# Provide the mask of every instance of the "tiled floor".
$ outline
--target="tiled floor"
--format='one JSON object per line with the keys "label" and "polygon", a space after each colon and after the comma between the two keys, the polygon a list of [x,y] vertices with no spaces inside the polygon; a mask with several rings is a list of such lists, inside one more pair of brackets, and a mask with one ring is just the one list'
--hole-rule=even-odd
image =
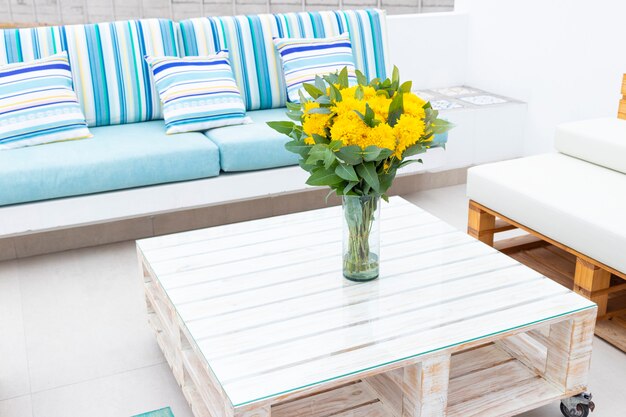
{"label": "tiled floor", "polygon": [[[190,417],[191,413],[162,356],[146,323],[142,293],[138,276],[134,243],[129,242],[0,263],[0,417],[125,417],[167,406],[171,407],[176,417]],[[598,405],[595,417],[621,417],[626,415],[624,380],[626,373],[626,355],[596,338],[590,386]],[[466,205],[464,185],[422,192],[406,197],[460,229],[465,229]],[[556,403],[524,415],[528,417],[560,417]]]}

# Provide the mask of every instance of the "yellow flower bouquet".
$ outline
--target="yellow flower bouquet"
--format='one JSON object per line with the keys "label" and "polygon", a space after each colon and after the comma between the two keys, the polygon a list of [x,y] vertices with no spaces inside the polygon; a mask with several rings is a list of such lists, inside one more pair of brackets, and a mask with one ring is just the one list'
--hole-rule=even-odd
{"label": "yellow flower bouquet", "polygon": [[299,103],[287,103],[288,115],[294,122],[281,121],[267,123],[270,127],[292,138],[285,146],[287,150],[300,155],[299,165],[310,174],[306,184],[317,186],[328,186],[338,195],[343,196],[344,214],[344,274],[347,278],[360,281],[378,277],[378,226],[379,198],[388,199],[386,193],[391,186],[399,168],[422,160],[407,158],[423,153],[432,148],[444,147],[448,136],[442,135],[453,127],[451,123],[438,118],[438,113],[430,104],[411,92],[412,82],[400,83],[398,69],[394,68],[392,79],[368,81],[362,73],[356,71],[357,85],[350,86],[347,67],[340,72],[324,76],[317,76],[313,84],[304,84]]}

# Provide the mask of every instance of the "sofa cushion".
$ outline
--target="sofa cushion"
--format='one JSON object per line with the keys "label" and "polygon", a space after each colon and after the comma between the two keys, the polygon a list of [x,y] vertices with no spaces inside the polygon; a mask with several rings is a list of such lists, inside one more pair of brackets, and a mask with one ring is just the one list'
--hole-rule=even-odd
{"label": "sofa cushion", "polygon": [[562,154],[554,153],[489,164],[471,168],[468,173],[467,192],[469,198],[493,210],[573,249],[622,272],[626,272],[626,215],[626,175]]}
{"label": "sofa cushion", "polygon": [[147,19],[145,20],[25,29],[0,29],[0,64],[29,61],[67,50],[72,68],[74,86],[89,126],[98,126],[129,123],[162,118],[159,98],[152,84],[148,67],[144,60],[144,55],[159,56],[178,56],[176,28],[171,20]]}
{"label": "sofa cushion", "polygon": [[203,57],[145,57],[151,68],[155,82],[162,104],[167,134],[195,131],[201,131],[217,127],[247,123],[245,107],[232,73],[227,51],[223,51],[214,55]]}
{"label": "sofa cushion", "polygon": [[557,128],[555,138],[555,147],[559,152],[599,165],[621,172],[626,174],[626,120],[615,118],[601,118],[561,124]]}
{"label": "sofa cushion", "polygon": [[[357,84],[352,47],[348,35],[343,34],[337,37],[323,38],[275,38],[274,42],[281,59],[282,66],[287,92],[287,99],[292,102],[300,102],[300,91],[304,83],[313,83],[317,75],[321,76],[339,72],[345,67],[347,71],[350,85]],[[306,97],[309,94],[303,91]]]}
{"label": "sofa cushion", "polygon": [[385,11],[379,10],[346,10],[340,11],[306,12],[296,13],[196,18],[179,22],[180,27],[181,53],[186,56],[193,55],[210,55],[227,48],[230,52],[231,62],[239,88],[243,95],[248,110],[276,108],[285,106],[286,98],[286,90],[281,70],[280,62],[273,43],[273,38],[320,38],[337,36],[345,32],[349,33],[354,55],[356,67],[370,79],[375,77],[386,78],[389,65]]}
{"label": "sofa cushion", "polygon": [[173,136],[166,136],[163,121],[155,121],[126,125],[91,128],[94,137],[85,141],[62,142],[41,146],[16,149],[0,152],[0,205],[5,205],[128,188],[215,176],[219,174],[219,155],[217,147],[201,133],[184,133]]}
{"label": "sofa cushion", "polygon": [[66,51],[59,54],[26,63],[11,64],[0,67],[0,150],[91,137],[75,93],[72,87],[72,76]]}
{"label": "sofa cushion", "polygon": [[280,109],[260,110],[247,113],[254,123],[243,125],[223,127],[209,130],[206,134],[219,148],[221,169],[228,172],[237,171],[245,171],[277,167],[298,164],[299,155],[289,152],[284,148],[284,144],[291,139],[267,126],[266,122],[271,121],[288,120],[285,107]]}

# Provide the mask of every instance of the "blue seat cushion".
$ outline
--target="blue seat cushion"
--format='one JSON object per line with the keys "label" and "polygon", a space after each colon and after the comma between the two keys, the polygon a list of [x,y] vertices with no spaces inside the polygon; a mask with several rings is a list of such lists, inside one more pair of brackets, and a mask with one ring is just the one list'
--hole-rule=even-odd
{"label": "blue seat cushion", "polygon": [[219,172],[219,153],[217,147],[200,132],[166,135],[163,120],[148,122],[92,128],[93,137],[89,139],[0,151],[0,205],[5,205],[87,194],[172,182],[217,176]]}
{"label": "blue seat cushion", "polygon": [[288,120],[285,107],[275,109],[251,111],[246,114],[252,119],[253,123],[249,124],[223,127],[209,130],[205,134],[219,147],[221,168],[227,172],[255,170],[292,165],[298,164],[299,155],[287,151],[284,146],[290,139],[285,135],[279,133],[267,126],[266,122],[273,121]]}

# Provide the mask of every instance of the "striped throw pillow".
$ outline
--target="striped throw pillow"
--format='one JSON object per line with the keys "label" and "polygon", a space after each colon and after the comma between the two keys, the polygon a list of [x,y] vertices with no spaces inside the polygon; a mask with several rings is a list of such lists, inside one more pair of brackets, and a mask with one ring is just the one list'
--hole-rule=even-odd
{"label": "striped throw pillow", "polygon": [[228,51],[221,51],[215,55],[200,57],[188,57],[184,58],[170,57],[145,57],[151,68],[155,84],[161,100],[166,127],[166,132],[170,134],[184,132],[207,130],[216,127],[247,123],[249,119],[246,115],[244,102],[236,84],[228,58]]}
{"label": "striped throw pillow", "polygon": [[0,67],[0,150],[91,137],[85,118],[73,88],[72,75],[67,53],[62,53],[26,63],[11,64]]}
{"label": "striped throw pillow", "polygon": [[318,39],[314,38],[294,39],[273,39],[281,58],[288,99],[292,102],[299,102],[299,91],[304,83],[313,83],[316,75],[325,75],[337,72],[347,66],[350,85],[356,84],[355,66],[351,43],[347,33],[336,37]]}

